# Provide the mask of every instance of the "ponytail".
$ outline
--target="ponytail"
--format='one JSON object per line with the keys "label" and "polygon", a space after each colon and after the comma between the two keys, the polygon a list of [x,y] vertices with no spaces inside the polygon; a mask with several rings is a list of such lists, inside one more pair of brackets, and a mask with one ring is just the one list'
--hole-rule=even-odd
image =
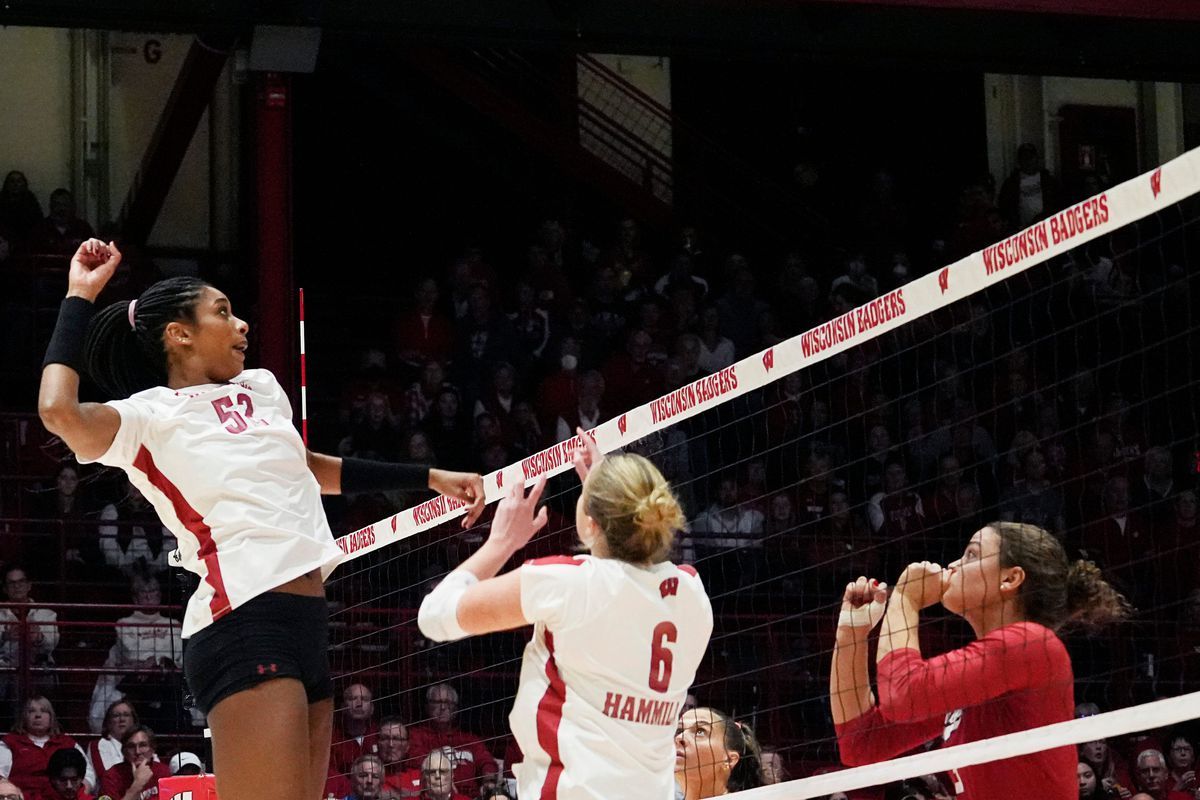
{"label": "ponytail", "polygon": [[1098,629],[1124,620],[1130,616],[1132,609],[1126,598],[1105,580],[1099,568],[1091,561],[1077,560],[1069,567],[1066,580],[1068,622],[1090,630]]}
{"label": "ponytail", "polygon": [[159,281],[150,287],[132,304],[128,301],[118,301],[98,311],[90,323],[84,343],[83,366],[88,375],[111,398],[125,398],[144,390],[165,384],[167,379],[167,360],[163,334],[168,324],[175,321],[195,321],[195,305],[207,283],[192,277],[177,277]]}

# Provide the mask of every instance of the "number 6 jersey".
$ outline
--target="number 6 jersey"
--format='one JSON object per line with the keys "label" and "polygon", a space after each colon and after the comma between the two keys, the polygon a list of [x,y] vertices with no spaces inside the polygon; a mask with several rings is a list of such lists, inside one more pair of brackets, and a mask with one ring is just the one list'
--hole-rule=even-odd
{"label": "number 6 jersey", "polygon": [[613,559],[578,556],[534,560],[520,567],[521,603],[525,619],[535,624],[534,636],[525,649],[519,687],[509,723],[526,760],[514,768],[521,800],[635,797],[656,800],[674,799],[674,737],[681,708],[709,641],[713,625],[712,610],[700,578],[691,567],[662,563],[646,569]]}
{"label": "number 6 jersey", "polygon": [[307,465],[306,449],[292,422],[291,405],[274,376],[267,370],[251,368],[225,384],[211,384],[179,389],[156,387],[107,404],[119,412],[121,422],[111,447],[95,461],[124,470],[154,507],[164,525],[179,539],[179,564],[202,579],[187,608],[182,633],[185,638],[258,595],[319,567],[326,578],[343,555],[334,542],[320,499],[319,485]]}

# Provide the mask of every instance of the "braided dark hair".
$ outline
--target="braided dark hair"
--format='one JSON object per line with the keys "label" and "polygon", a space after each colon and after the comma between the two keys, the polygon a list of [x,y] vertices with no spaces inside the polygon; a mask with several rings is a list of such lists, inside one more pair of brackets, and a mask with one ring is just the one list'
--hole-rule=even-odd
{"label": "braided dark hair", "polygon": [[163,336],[168,323],[179,321],[195,321],[195,306],[208,283],[193,277],[173,277],[156,283],[146,289],[136,301],[134,312],[134,326],[129,325],[129,301],[118,301],[98,311],[89,326],[84,347],[84,368],[95,383],[111,398],[126,398],[140,391],[165,384],[167,379],[167,359]]}

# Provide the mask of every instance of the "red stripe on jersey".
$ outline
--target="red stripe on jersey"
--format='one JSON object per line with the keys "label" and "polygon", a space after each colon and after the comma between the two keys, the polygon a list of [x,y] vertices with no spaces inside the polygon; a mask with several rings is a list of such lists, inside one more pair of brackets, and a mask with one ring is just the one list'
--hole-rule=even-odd
{"label": "red stripe on jersey", "polygon": [[553,637],[550,631],[546,629],[545,638],[549,655],[545,669],[550,684],[538,705],[536,723],[539,744],[549,756],[551,762],[540,795],[541,800],[555,800],[557,796],[557,787],[563,768],[559,749],[558,732],[562,717],[562,710],[565,699],[566,687],[555,662]]}
{"label": "red stripe on jersey", "polygon": [[165,495],[171,501],[174,512],[186,529],[196,537],[199,543],[198,554],[207,567],[206,581],[214,589],[214,595],[209,605],[214,621],[230,611],[230,603],[223,583],[216,545],[210,528],[200,515],[183,496],[177,486],[159,470],[150,451],[142,445],[132,465],[145,474],[150,483]]}
{"label": "red stripe on jersey", "polygon": [[698,577],[698,572],[693,566],[689,565],[677,565],[678,569],[694,577]]}
{"label": "red stripe on jersey", "polygon": [[555,565],[559,564],[566,565],[573,565],[577,566],[585,563],[583,559],[579,557],[567,556],[551,556],[542,558],[530,559],[524,563],[537,566],[546,565]]}

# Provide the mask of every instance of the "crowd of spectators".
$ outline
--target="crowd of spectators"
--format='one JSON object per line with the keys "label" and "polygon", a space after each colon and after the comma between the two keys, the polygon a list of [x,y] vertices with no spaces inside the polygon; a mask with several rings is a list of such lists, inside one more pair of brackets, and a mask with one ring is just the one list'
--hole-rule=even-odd
{"label": "crowd of spectators", "polygon": [[[692,522],[676,556],[698,564],[727,627],[742,613],[801,609],[820,628],[839,585],[861,573],[891,582],[910,558],[953,561],[972,532],[991,518],[1031,522],[1057,534],[1072,554],[1096,560],[1140,611],[1129,630],[1072,644],[1080,698],[1115,705],[1200,688],[1194,657],[1200,643],[1200,542],[1196,535],[1195,416],[1178,410],[1195,400],[1181,328],[1194,332],[1196,286],[1183,259],[1192,242],[1184,228],[1153,237],[1128,229],[670,428],[634,445],[655,456],[682,499]],[[636,219],[618,220],[607,243],[589,241],[562,219],[544,218],[520,258],[497,262],[484,248],[468,247],[443,270],[415,273],[389,338],[367,344],[341,375],[337,435],[329,444],[338,454],[490,472],[824,322],[1054,211],[1070,200],[1030,145],[1020,148],[1017,168],[998,190],[988,177],[964,186],[952,219],[915,222],[886,171],[874,177],[856,213],[860,228],[839,245],[750,255],[690,226],[677,237],[645,237]],[[159,606],[171,539],[136,488],[65,462],[48,473],[27,517],[53,523],[54,537],[2,528],[6,599],[29,609],[0,608],[0,700],[16,700],[15,666],[54,664],[59,630],[54,610],[36,606],[21,563],[109,586],[132,584],[134,605]],[[457,686],[436,680],[453,676],[461,649],[426,660],[424,709],[391,684],[379,715],[368,672],[341,695],[328,791],[336,799],[500,797],[516,753],[500,721],[474,732],[459,728]],[[101,735],[84,765],[57,763],[66,781],[92,781],[122,766],[122,791],[157,780],[153,733],[124,719],[132,703],[156,731],[179,725],[178,623],[156,608],[122,618],[87,707],[90,729]],[[1195,778],[1172,738],[1159,736],[1157,749],[1115,743],[1102,758],[1081,747],[1081,797],[1147,794],[1157,800],[1195,789]],[[46,218],[20,173],[13,172],[0,192],[0,274],[9,252],[64,254],[92,230],[75,215],[69,192],[54,192]],[[776,737],[762,762],[775,777],[812,770],[801,742],[830,734],[822,711],[796,725],[778,723],[779,711],[752,705],[760,732]],[[405,573],[385,602],[407,605],[463,555],[459,536],[394,561]],[[395,494],[335,498],[328,507],[336,530],[370,524],[423,497]],[[745,710],[747,692],[712,666],[703,690],[706,703]],[[949,793],[936,776],[894,788],[897,798],[941,798]],[[714,663],[762,668],[765,654],[748,639]],[[557,529],[535,546],[558,551],[572,546],[566,506],[556,511]],[[788,646],[812,656],[823,651],[805,632]],[[41,669],[30,689],[53,695],[52,672]],[[335,602],[364,587],[346,580],[331,587]],[[52,708],[34,738],[56,737]],[[917,229],[939,231],[931,241],[914,247]],[[775,680],[752,668],[742,683]],[[393,636],[405,650],[425,643]],[[819,697],[817,679],[801,689]]]}

